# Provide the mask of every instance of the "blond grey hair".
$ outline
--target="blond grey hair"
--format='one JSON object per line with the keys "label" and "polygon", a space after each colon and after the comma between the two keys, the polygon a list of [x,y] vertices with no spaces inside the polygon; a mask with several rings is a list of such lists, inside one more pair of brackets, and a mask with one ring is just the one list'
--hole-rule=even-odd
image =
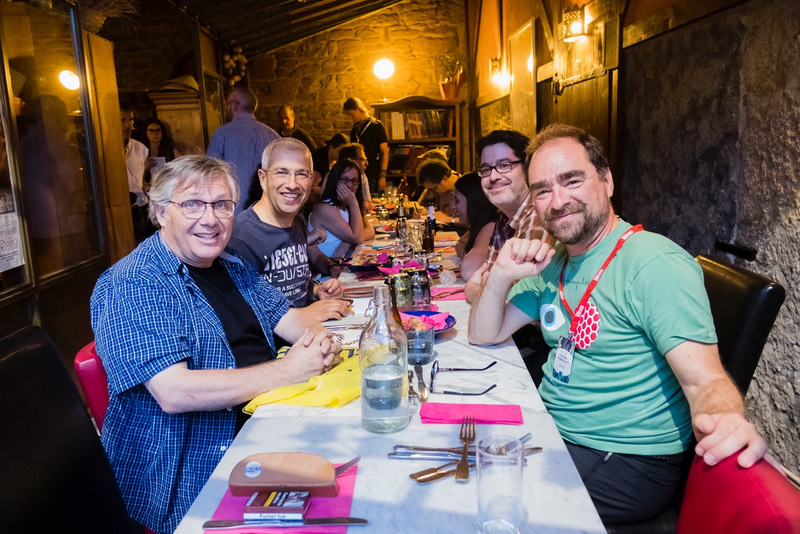
{"label": "blond grey hair", "polygon": [[166,208],[172,199],[176,192],[200,186],[208,182],[222,178],[230,191],[231,200],[238,203],[240,196],[240,189],[233,167],[227,162],[203,155],[186,155],[178,158],[166,164],[158,169],[153,176],[149,193],[150,202],[149,217],[152,223],[158,227],[160,226],[156,214],[156,207]]}

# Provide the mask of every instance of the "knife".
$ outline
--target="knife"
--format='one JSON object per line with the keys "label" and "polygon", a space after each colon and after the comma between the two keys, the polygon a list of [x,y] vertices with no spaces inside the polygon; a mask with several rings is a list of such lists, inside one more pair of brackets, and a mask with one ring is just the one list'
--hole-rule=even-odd
{"label": "knife", "polygon": [[[406,452],[396,451],[387,455],[388,458],[393,459],[424,460],[444,460],[459,459],[462,457],[462,453],[447,452]],[[539,452],[543,449],[540,447],[530,447],[524,449],[523,456],[525,456]],[[468,458],[474,459],[476,454],[474,450],[468,450]]]}
{"label": "knife", "polygon": [[289,527],[312,526],[339,525],[364,525],[368,523],[366,519],[351,517],[325,517],[323,518],[305,518],[302,520],[208,520],[203,525],[203,529],[230,529],[244,527]]}
{"label": "knife", "polygon": [[423,374],[422,366],[419,364],[415,364],[414,369],[417,375],[418,380],[419,396],[421,402],[426,402],[428,398],[429,391],[424,381]]}
{"label": "knife", "polygon": [[[431,447],[407,445],[395,445],[392,450],[397,453],[418,452],[439,452],[456,453],[460,456],[464,446],[450,447]],[[532,434],[529,432],[519,438],[519,440],[523,445],[532,439]],[[476,445],[471,443],[468,447],[469,450],[474,452]]]}

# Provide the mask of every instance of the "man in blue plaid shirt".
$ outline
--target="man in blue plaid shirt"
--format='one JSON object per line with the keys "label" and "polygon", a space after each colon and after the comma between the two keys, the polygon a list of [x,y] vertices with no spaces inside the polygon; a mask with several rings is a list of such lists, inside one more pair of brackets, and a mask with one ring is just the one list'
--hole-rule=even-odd
{"label": "man in blue plaid shirt", "polygon": [[[131,518],[159,533],[173,532],[230,444],[243,421],[240,406],[262,392],[283,385],[303,382],[326,371],[338,362],[339,347],[321,325],[297,310],[249,264],[224,251],[231,234],[235,201],[241,192],[230,164],[204,156],[185,156],[167,164],[154,175],[150,192],[150,218],[161,229],[102,275],[98,281],[90,303],[97,350],[108,375],[110,402],[102,431],[102,440]],[[284,358],[275,361],[274,333],[294,344]]]}

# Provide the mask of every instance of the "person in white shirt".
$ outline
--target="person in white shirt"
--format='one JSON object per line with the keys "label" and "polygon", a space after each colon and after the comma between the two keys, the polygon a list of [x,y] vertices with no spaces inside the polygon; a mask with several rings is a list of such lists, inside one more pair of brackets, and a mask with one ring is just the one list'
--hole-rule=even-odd
{"label": "person in white shirt", "polygon": [[134,128],[134,111],[128,102],[120,101],[121,123],[122,129],[131,206],[134,235],[137,244],[154,233],[155,229],[149,220],[147,212],[148,199],[144,189],[144,178],[149,149],[142,143],[130,137]]}

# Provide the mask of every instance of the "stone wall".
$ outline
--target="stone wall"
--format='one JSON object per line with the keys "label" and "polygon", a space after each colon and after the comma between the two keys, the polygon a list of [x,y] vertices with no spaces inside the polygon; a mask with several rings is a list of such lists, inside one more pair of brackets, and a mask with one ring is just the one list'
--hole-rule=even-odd
{"label": "stone wall", "polygon": [[[767,439],[774,454],[790,469],[800,470],[800,359],[800,266],[800,74],[800,5],[794,0],[755,0],[624,50],[623,58],[624,159],[623,217],[676,240],[692,254],[710,253],[779,281],[788,294],[769,339],[746,399],[748,414]],[[714,252],[715,239],[757,249],[757,259],[751,262]]]}
{"label": "stone wall", "polygon": [[[392,101],[412,94],[440,98],[437,58],[445,54],[467,55],[465,11],[463,0],[407,0],[393,6],[255,58],[248,63],[249,84],[259,97],[258,118],[273,127],[277,127],[277,108],[284,103],[293,104],[298,125],[309,132],[319,145],[338,132],[348,134],[351,126],[349,118],[341,112],[343,101],[355,95],[369,105],[386,97]],[[395,62],[395,74],[382,85],[372,71],[375,61],[383,56]],[[466,97],[466,89],[462,87],[462,98]]]}

